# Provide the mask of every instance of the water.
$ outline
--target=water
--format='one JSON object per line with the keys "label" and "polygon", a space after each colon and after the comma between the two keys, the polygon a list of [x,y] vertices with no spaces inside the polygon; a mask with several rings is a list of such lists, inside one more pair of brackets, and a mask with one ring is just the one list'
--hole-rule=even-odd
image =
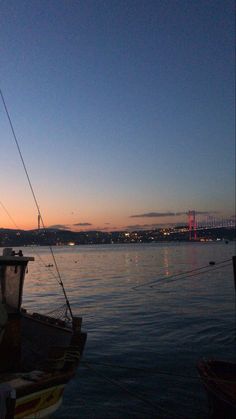
{"label": "water", "polygon": [[[235,244],[218,243],[149,244],[64,247],[55,249],[55,254],[74,314],[83,316],[83,328],[89,333],[83,359],[75,378],[67,385],[62,406],[54,416],[55,419],[69,418],[174,418],[203,419],[207,417],[207,403],[204,390],[197,375],[196,364],[200,357],[217,357],[233,360],[235,353],[235,299],[232,262],[228,262],[226,266],[210,266],[209,261],[220,262],[231,258],[235,251]],[[52,270],[44,266],[52,262],[47,248],[36,248],[36,252],[40,255],[40,262],[31,263],[25,284],[24,307],[47,313],[64,302],[60,288],[51,274]],[[171,275],[205,266],[209,272],[196,276],[170,278]],[[32,254],[32,250],[28,249],[23,253]],[[152,288],[147,284],[155,280]],[[44,273],[41,279],[39,273]]]}

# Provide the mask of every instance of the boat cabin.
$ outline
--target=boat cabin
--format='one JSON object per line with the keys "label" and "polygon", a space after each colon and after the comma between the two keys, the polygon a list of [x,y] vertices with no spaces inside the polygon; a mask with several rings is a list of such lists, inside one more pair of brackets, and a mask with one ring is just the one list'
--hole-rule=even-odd
{"label": "boat cabin", "polygon": [[34,260],[34,257],[24,257],[21,250],[17,253],[10,248],[3,249],[3,254],[0,258],[0,304],[4,305],[6,309],[7,313],[15,313],[19,312],[21,308],[23,288],[24,279],[27,266],[28,262]]}
{"label": "boat cabin", "polygon": [[21,310],[23,287],[24,279],[28,262],[35,259],[32,257],[24,257],[21,250],[17,253],[10,248],[5,248],[2,255],[0,258],[0,349],[1,353],[0,362],[0,372],[6,370],[18,368],[17,367],[21,357]]}

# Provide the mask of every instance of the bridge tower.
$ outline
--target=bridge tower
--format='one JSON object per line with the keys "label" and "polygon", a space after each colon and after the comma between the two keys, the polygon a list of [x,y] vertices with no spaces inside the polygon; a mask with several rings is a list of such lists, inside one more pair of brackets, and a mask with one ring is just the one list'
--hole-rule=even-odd
{"label": "bridge tower", "polygon": [[189,210],[188,214],[188,218],[189,234],[189,240],[193,240],[192,239],[196,240],[197,238],[197,227],[196,218],[196,214],[195,210]]}

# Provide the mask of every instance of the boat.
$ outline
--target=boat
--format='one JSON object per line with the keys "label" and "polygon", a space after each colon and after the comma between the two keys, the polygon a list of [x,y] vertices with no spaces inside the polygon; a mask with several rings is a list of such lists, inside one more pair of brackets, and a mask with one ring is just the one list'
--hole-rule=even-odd
{"label": "boat", "polygon": [[212,419],[236,419],[236,363],[230,362],[228,361],[211,359],[205,360],[203,359],[198,362],[197,367],[199,374],[207,392],[209,408],[209,417]]}
{"label": "boat", "polygon": [[16,252],[10,248],[5,248],[0,258],[0,419],[23,419],[44,418],[48,417],[56,411],[62,402],[64,387],[75,374],[83,352],[86,340],[86,333],[81,331],[82,318],[68,315],[68,307],[66,303],[60,310],[60,315],[53,313],[49,314],[31,313],[22,307],[23,285],[28,263],[34,261],[34,257],[24,256],[22,251]]}

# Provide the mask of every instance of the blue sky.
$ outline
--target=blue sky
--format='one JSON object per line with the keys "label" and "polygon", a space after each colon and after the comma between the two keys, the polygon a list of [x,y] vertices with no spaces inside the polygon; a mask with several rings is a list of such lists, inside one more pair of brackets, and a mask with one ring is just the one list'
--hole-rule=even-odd
{"label": "blue sky", "polygon": [[[90,223],[89,228],[122,228],[132,223],[131,215],[185,212],[189,209],[213,212],[229,216],[234,213],[235,179],[234,110],[234,1],[175,1],[103,0],[91,1],[37,0],[31,1],[1,0],[0,8],[1,86],[40,205],[47,225],[60,224],[73,228],[73,224]],[[0,188],[2,200],[20,227],[31,228],[36,225],[36,214],[2,106],[0,112],[1,121],[0,128],[2,157]],[[137,218],[140,225],[170,222],[170,217],[146,217]],[[0,226],[12,226],[5,214],[0,211]],[[13,202],[23,202],[20,213]],[[172,217],[171,222],[180,221],[180,216]]]}

